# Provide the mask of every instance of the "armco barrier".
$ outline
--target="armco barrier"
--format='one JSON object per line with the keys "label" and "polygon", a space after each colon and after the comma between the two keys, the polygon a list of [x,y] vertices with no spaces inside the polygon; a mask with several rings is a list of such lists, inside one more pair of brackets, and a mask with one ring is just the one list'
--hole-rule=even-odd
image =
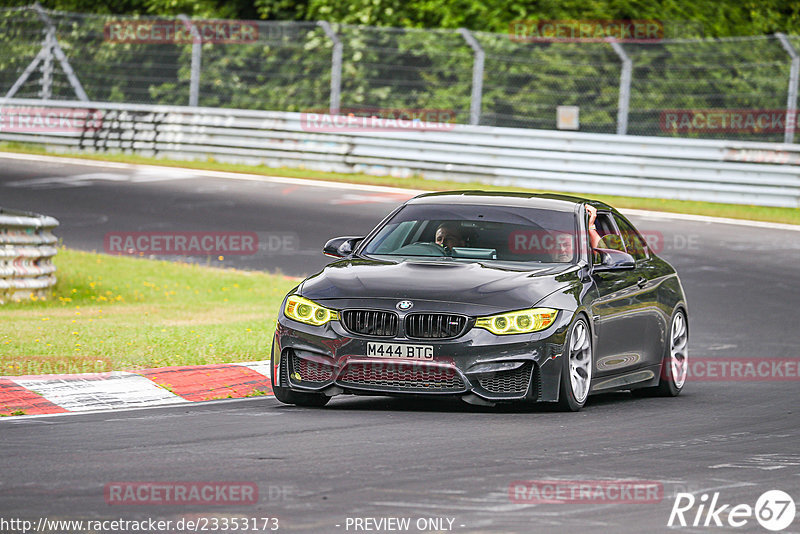
{"label": "armco barrier", "polygon": [[[412,128],[388,130],[340,129],[333,131],[309,131],[301,113],[208,108],[12,99],[0,102],[0,113],[26,108],[47,109],[68,117],[60,123],[10,129],[0,121],[0,140],[44,144],[61,151],[126,152],[179,159],[212,159],[216,161],[266,165],[272,167],[301,167],[318,170],[423,177],[592,194],[620,195],[790,207],[800,207],[800,145],[600,134],[458,125],[426,130]],[[75,122],[75,116],[86,116],[89,120]]]}
{"label": "armco barrier", "polygon": [[44,297],[56,281],[55,272],[56,268],[51,261],[57,250],[55,245],[58,239],[51,232],[59,223],[55,218],[26,212],[11,211],[0,208],[0,304],[12,300],[20,300],[32,296]]}

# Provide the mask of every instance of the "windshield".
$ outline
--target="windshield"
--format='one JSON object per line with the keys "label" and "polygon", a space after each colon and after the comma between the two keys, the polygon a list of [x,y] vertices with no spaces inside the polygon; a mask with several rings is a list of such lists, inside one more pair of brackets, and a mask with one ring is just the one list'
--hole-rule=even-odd
{"label": "windshield", "polygon": [[571,212],[519,207],[472,205],[412,205],[404,207],[389,220],[366,244],[361,253],[370,255],[449,258],[466,261],[493,261],[517,263],[571,263],[575,261],[575,219]]}

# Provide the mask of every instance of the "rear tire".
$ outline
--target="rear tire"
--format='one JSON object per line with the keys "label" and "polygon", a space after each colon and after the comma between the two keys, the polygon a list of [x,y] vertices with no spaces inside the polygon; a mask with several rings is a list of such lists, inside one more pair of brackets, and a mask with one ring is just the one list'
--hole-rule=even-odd
{"label": "rear tire", "polygon": [[[285,404],[291,404],[306,407],[321,407],[326,405],[329,401],[332,398],[320,393],[314,393],[296,392],[287,387],[277,386],[275,382],[275,373],[274,366],[271,375],[271,380],[273,392],[276,399]],[[286,375],[289,373],[284,373],[282,381],[287,381]],[[279,372],[283,372],[283,365],[281,365]],[[271,356],[274,358],[274,354]]]}
{"label": "rear tire", "polygon": [[639,397],[674,397],[680,394],[684,386],[688,372],[688,323],[686,314],[682,309],[678,309],[674,314],[671,320],[669,334],[662,361],[660,381],[657,386],[632,390],[633,395]]}
{"label": "rear tire", "polygon": [[581,315],[575,320],[567,334],[564,351],[562,355],[562,366],[560,390],[558,405],[559,409],[563,411],[576,412],[581,410],[585,405],[591,386],[594,365],[591,335],[587,320]]}

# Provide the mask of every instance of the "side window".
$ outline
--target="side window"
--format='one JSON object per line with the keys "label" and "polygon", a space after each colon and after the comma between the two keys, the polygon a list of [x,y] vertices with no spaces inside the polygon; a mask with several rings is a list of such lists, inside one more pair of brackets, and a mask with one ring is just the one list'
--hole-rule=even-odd
{"label": "side window", "polygon": [[644,240],[641,236],[630,223],[620,217],[615,216],[615,220],[622,235],[622,238],[628,253],[637,261],[645,259],[648,257]]}
{"label": "side window", "polygon": [[[617,231],[617,229],[608,213],[598,213],[595,222],[596,230],[601,238],[596,248],[603,249],[612,249],[625,251],[624,245],[620,236]],[[600,256],[598,252],[594,251],[592,255],[594,264],[600,264]]]}
{"label": "side window", "polygon": [[625,252],[625,247],[616,227],[613,223],[609,214],[605,213],[598,213],[595,223],[598,232],[601,238],[597,248],[613,249]]}

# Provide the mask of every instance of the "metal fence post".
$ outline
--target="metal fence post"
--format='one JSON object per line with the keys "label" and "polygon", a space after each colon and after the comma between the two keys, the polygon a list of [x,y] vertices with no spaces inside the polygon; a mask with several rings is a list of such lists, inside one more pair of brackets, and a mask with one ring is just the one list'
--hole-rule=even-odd
{"label": "metal fence post", "polygon": [[45,56],[48,52],[44,45],[32,62],[28,64],[24,72],[20,75],[12,86],[7,92],[3,99],[9,99],[13,97],[30,76],[36,69],[41,61],[44,61]]}
{"label": "metal fence post", "polygon": [[49,27],[46,33],[44,49],[46,50],[42,64],[42,71],[41,90],[39,94],[41,99],[48,100],[52,97],[53,64],[53,53],[54,43],[56,39],[54,29],[55,28]]}
{"label": "metal fence post", "polygon": [[610,39],[611,46],[622,62],[622,66],[620,80],[617,121],[617,135],[627,135],[630,95],[630,90],[632,75],[632,61],[618,42]]}
{"label": "metal fence post", "polygon": [[40,94],[43,100],[49,99],[52,95],[52,62],[53,56],[57,59],[76,95],[80,101],[89,101],[88,97],[59,44],[56,35],[56,28],[52,21],[40,4],[36,2],[32,7],[47,28],[46,36],[42,48],[32,62],[28,65],[23,73],[15,82],[3,98],[12,98],[36,69],[40,62],[44,62],[43,69],[42,89]]}
{"label": "metal fence post", "polygon": [[184,25],[190,32],[192,36],[192,51],[191,60],[190,83],[189,106],[194,107],[198,107],[199,95],[199,87],[202,47],[202,40],[197,28],[185,14],[179,14],[178,19],[182,21]]}
{"label": "metal fence post", "polygon": [[796,122],[798,85],[798,76],[800,73],[800,56],[784,33],[776,33],[775,35],[791,58],[791,65],[789,79],[785,125],[784,143],[793,143]]}
{"label": "metal fence post", "polygon": [[484,51],[478,42],[468,29],[459,27],[458,31],[470,46],[474,52],[474,56],[471,97],[470,114],[470,124],[475,125],[480,124],[480,120],[482,107],[482,86],[484,69],[485,55]]}
{"label": "metal fence post", "polygon": [[325,21],[318,21],[317,25],[321,27],[328,38],[332,41],[333,45],[331,65],[331,74],[330,97],[329,112],[333,115],[338,114],[340,109],[341,87],[342,60],[343,46],[341,41],[329,22]]}

